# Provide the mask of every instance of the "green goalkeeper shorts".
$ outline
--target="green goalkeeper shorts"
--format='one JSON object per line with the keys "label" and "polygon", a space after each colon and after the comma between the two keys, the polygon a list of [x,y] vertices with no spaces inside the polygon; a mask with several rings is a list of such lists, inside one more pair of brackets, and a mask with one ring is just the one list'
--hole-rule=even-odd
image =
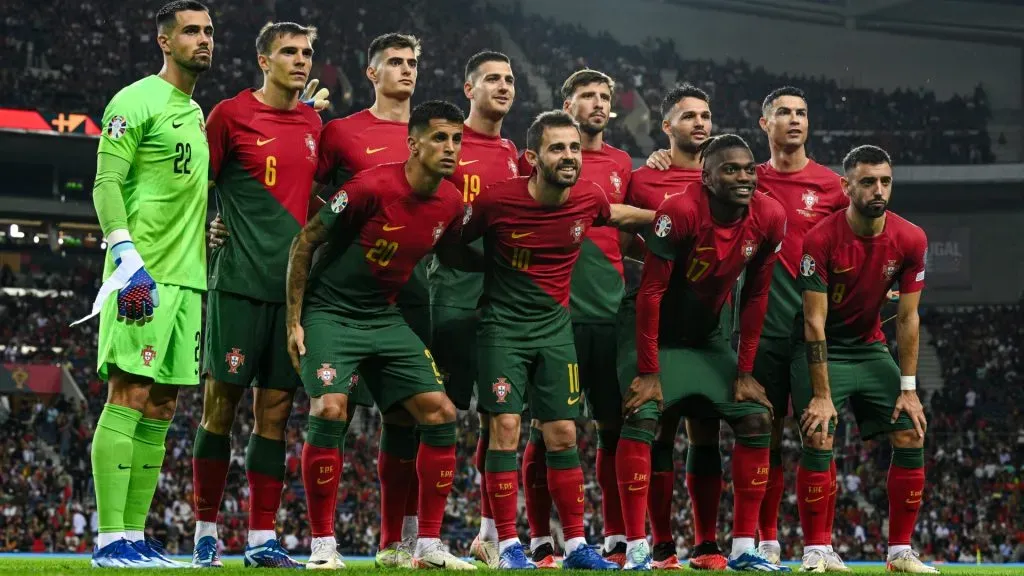
{"label": "green goalkeeper shorts", "polygon": [[100,377],[106,381],[109,377],[109,366],[116,365],[121,371],[151,379],[160,384],[187,386],[199,385],[202,317],[202,292],[193,289],[174,285],[157,283],[159,306],[155,308],[153,318],[142,326],[117,320],[117,294],[108,297],[100,313],[97,366]]}

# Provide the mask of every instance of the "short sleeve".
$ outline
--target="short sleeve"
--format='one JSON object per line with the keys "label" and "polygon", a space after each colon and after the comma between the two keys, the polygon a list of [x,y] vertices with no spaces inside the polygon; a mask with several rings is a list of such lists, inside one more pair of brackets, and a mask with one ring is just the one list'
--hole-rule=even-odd
{"label": "short sleeve", "polygon": [[593,226],[604,226],[608,225],[611,219],[611,205],[605,192],[596,184],[592,192],[595,198],[595,212]]}
{"label": "short sleeve", "polygon": [[136,150],[143,139],[151,123],[150,112],[150,100],[141,88],[132,86],[118,93],[106,107],[103,117],[103,126],[97,153],[107,153],[118,157],[132,164]]}
{"label": "short sleeve", "polygon": [[817,226],[805,236],[803,244],[803,253],[799,266],[799,275],[801,290],[809,291],[826,293],[828,288],[828,253],[827,228]]}
{"label": "short sleeve", "polygon": [[899,280],[899,292],[912,293],[921,291],[924,285],[927,255],[927,238],[924,230],[915,226],[907,236],[903,265]]}
{"label": "short sleeve", "polygon": [[321,132],[318,144],[318,155],[317,168],[315,176],[315,181],[323,184],[327,184],[331,182],[335,170],[338,166],[340,162],[337,151],[341,149],[342,144],[339,140],[341,139],[341,129],[339,125],[336,121],[331,121],[324,126]]}
{"label": "short sleeve", "polygon": [[685,198],[679,197],[664,203],[657,209],[651,233],[646,235],[645,239],[648,250],[660,257],[667,260],[675,260],[679,243],[685,238],[693,234],[693,219],[688,210]]}
{"label": "short sleeve", "polygon": [[212,110],[206,122],[206,130],[210,153],[209,172],[209,180],[215,181],[225,159],[229,156],[232,143],[229,130],[230,112],[226,110],[229,101],[222,101]]}
{"label": "short sleeve", "polygon": [[339,226],[347,228],[358,222],[362,222],[368,219],[378,204],[378,196],[368,181],[369,179],[361,174],[350,180],[326,202],[326,209],[321,209],[318,213],[322,222],[329,230]]}

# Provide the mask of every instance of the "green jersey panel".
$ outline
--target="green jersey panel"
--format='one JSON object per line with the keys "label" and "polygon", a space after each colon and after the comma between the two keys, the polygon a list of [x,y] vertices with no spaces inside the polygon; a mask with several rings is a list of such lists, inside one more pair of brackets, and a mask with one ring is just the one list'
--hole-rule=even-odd
{"label": "green jersey panel", "polygon": [[572,321],[579,323],[601,323],[614,324],[619,305],[624,295],[625,286],[623,275],[614,265],[606,254],[590,237],[583,239],[579,257],[574,267],[571,281],[570,306]]}
{"label": "green jersey panel", "polygon": [[508,267],[485,277],[494,285],[485,287],[485,296],[501,294],[500,302],[484,306],[478,329],[478,337],[489,346],[505,346],[523,348],[540,348],[574,343],[569,311],[538,286],[527,275]]}
{"label": "green jersey panel", "polygon": [[776,338],[789,339],[794,329],[794,321],[796,317],[802,310],[802,298],[800,281],[789,274],[784,266],[776,265],[773,271],[773,277],[769,294],[769,302],[764,324],[762,336],[768,338]]}
{"label": "green jersey panel", "polygon": [[[435,255],[429,270],[429,277],[430,296],[432,305],[471,310],[475,310],[483,292],[484,274],[475,272],[467,272],[455,269],[442,265]],[[468,245],[477,252],[483,252],[483,239],[479,238]]]}
{"label": "green jersey panel", "polygon": [[[121,89],[108,104],[103,117],[103,130],[97,152],[114,155],[130,163],[131,167],[122,189],[129,230],[133,241],[149,272],[157,282],[202,290],[206,290],[206,251],[204,239],[207,209],[209,153],[202,110],[189,96],[154,74]],[[108,277],[116,267],[108,251],[103,278]]]}
{"label": "green jersey panel", "polygon": [[[341,315],[356,324],[364,324],[368,326],[389,325],[402,321],[398,308],[387,300],[381,290],[380,281],[374,276],[362,245],[350,238],[333,239],[321,249],[326,251],[313,266],[305,298],[307,302],[303,309],[315,312],[329,312]],[[333,221],[333,213],[329,210],[321,210],[322,220]],[[338,231],[339,227],[334,229],[332,236],[341,236],[348,231]]]}

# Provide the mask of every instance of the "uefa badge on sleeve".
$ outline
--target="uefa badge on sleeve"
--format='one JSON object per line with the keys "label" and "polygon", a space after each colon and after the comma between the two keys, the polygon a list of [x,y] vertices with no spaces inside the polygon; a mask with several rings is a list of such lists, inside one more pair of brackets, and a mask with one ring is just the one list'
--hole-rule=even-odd
{"label": "uefa badge on sleeve", "polygon": [[800,268],[800,274],[805,277],[810,277],[814,275],[816,266],[814,259],[808,254],[804,254],[801,260],[799,270]]}
{"label": "uefa badge on sleeve", "polygon": [[128,126],[127,120],[124,116],[118,115],[111,118],[104,129],[104,135],[114,140],[120,139],[125,133]]}
{"label": "uefa badge on sleeve", "polygon": [[657,220],[654,227],[654,232],[657,237],[664,238],[669,234],[672,228],[672,222],[670,217],[666,214],[662,214]]}
{"label": "uefa badge on sleeve", "polygon": [[347,192],[341,191],[331,200],[331,211],[335,213],[341,213],[347,206],[349,202]]}

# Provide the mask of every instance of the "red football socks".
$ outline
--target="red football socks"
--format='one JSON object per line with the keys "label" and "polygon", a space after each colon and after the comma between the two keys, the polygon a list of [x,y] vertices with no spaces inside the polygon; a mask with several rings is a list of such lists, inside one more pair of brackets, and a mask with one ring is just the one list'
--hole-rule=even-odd
{"label": "red football socks", "polygon": [[769,470],[769,479],[766,491],[759,514],[758,526],[759,538],[763,540],[778,541],[777,530],[779,513],[785,487],[783,469],[781,465],[772,463]]}
{"label": "red football socks", "polygon": [[305,488],[309,520],[312,537],[333,537],[337,494],[342,468],[342,456],[337,446],[328,448],[312,445],[307,442],[303,447],[301,462],[303,482]]}
{"label": "red football socks", "polygon": [[596,465],[597,482],[602,494],[601,508],[604,521],[604,536],[625,535],[625,528],[622,516],[615,465],[615,458],[616,446],[597,448]]}
{"label": "red football socks", "polygon": [[[767,487],[769,472],[769,447],[770,435],[748,437],[738,437],[734,446],[732,464],[732,474],[734,494],[734,509],[733,538],[754,538],[757,530],[757,518]],[[763,445],[763,447],[753,447],[757,445]]]}
{"label": "red football socks", "polygon": [[546,449],[540,431],[536,429],[531,429],[531,437],[526,446],[523,456],[523,481],[528,522],[531,538],[550,536],[550,521],[552,506],[552,497],[547,481]]}
{"label": "red football socks", "polygon": [[519,476],[517,472],[516,451],[488,450],[486,458],[487,496],[490,501],[490,508],[498,535],[499,542],[517,538],[516,521],[518,510],[518,484]]}
{"label": "red football socks", "polygon": [[197,431],[193,449],[193,471],[194,503],[197,519],[204,522],[216,522],[226,484],[228,471],[230,466],[230,436],[210,433],[200,426]]}
{"label": "red football socks", "polygon": [[563,537],[565,541],[575,538],[584,537],[583,519],[585,499],[582,471],[577,448],[573,446],[572,448],[555,452],[547,452],[546,456],[547,470],[547,483],[553,501],[557,509],[562,526]]}
{"label": "red football socks", "polygon": [[493,518],[491,512],[487,488],[486,461],[486,457],[489,440],[489,435],[482,433],[479,437],[476,448],[475,459],[475,465],[479,474],[480,484],[480,492],[481,518]]}
{"label": "red football socks", "polygon": [[925,479],[923,448],[893,449],[893,460],[888,473],[887,484],[889,504],[889,545],[911,545],[911,538],[922,502]]}
{"label": "red football socks", "polygon": [[425,442],[420,442],[416,462],[419,495],[418,500],[418,538],[440,538],[440,531],[447,499],[452,489],[454,479],[455,457],[455,444],[441,447],[429,445]]}
{"label": "red football socks", "polygon": [[616,471],[626,538],[631,541],[645,538],[646,502],[649,490],[651,463],[651,442],[623,436],[619,440],[616,452]]}

